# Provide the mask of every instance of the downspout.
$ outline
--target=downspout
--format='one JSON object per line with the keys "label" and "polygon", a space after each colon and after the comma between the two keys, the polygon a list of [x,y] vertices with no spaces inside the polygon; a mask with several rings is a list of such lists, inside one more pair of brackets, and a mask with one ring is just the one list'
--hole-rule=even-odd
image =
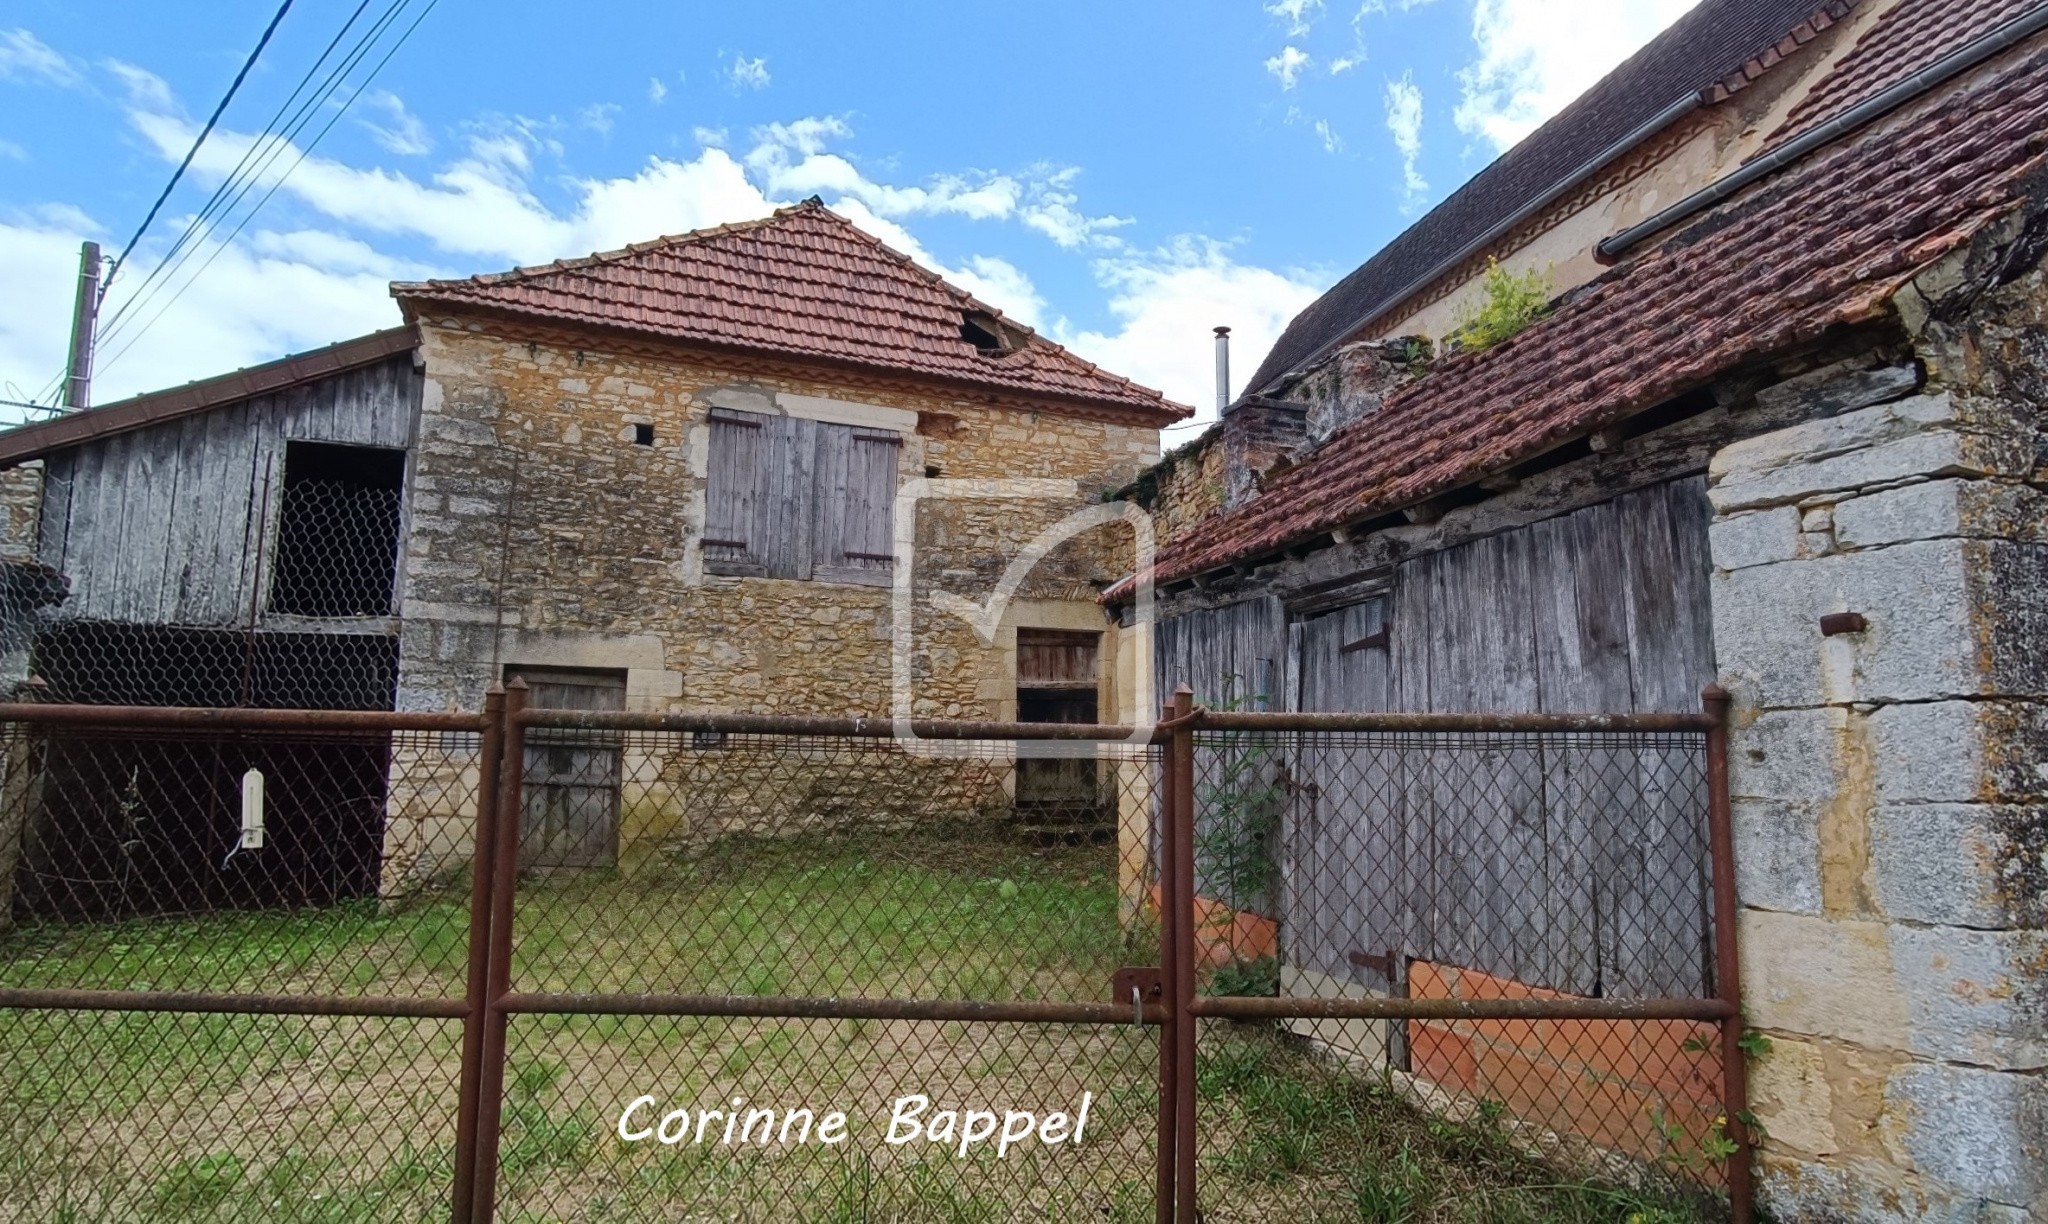
{"label": "downspout", "polygon": [[[1701,92],[1695,91],[1682,96],[1572,170],[1569,174],[1414,279],[1294,366],[1289,375],[1313,366],[1351,336],[1405,303],[1410,296],[1471,258],[1517,226],[1582,184],[1613,160],[1676,121],[1705,104]],[[1246,387],[1245,395],[1266,390],[1262,388]]]}
{"label": "downspout", "polygon": [[1605,239],[1595,247],[1596,256],[1603,262],[1613,262],[1646,239],[1716,205],[1763,178],[1823,146],[1927,94],[1936,87],[2048,27],[2048,4],[2043,4],[2006,23],[1841,114],[1748,163],[1652,217]]}

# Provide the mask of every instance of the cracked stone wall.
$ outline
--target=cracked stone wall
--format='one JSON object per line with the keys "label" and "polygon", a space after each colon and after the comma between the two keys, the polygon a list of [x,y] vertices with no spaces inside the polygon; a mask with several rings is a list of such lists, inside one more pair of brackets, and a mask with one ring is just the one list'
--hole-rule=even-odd
{"label": "cracked stone wall", "polygon": [[[943,590],[978,605],[991,596],[1009,563],[1043,530],[1122,484],[1158,458],[1157,429],[998,406],[938,391],[920,394],[506,338],[459,318],[422,326],[425,390],[411,486],[404,576],[400,709],[473,708],[507,665],[623,670],[627,709],[885,716],[891,711],[892,593],[890,587],[709,575],[700,558],[711,407],[796,415],[899,431],[899,482],[1025,477],[1052,482],[1058,496],[921,502],[917,520],[912,667],[918,717],[1003,718],[1015,716],[1015,636],[1017,627],[1102,630],[1104,686],[1114,673],[1114,634],[1094,595],[1131,567],[1129,527],[1098,527],[1054,550],[1034,570],[986,636],[960,616],[933,608],[930,593]],[[401,875],[424,876],[466,853],[466,835],[422,820],[393,824],[391,852]],[[674,824],[665,813],[635,813],[638,827]],[[653,446],[635,444],[635,426],[652,426]],[[1114,711],[1115,697],[1105,686],[1101,708]]]}
{"label": "cracked stone wall", "polygon": [[[2040,1220],[2048,1217],[2048,507],[2043,374],[2048,368],[2048,296],[2039,270],[2014,279],[1986,270],[1978,247],[1905,289],[1897,304],[1925,370],[1924,384],[1843,368],[1794,389],[1857,406],[1724,448],[1711,464],[1714,625],[1718,666],[1737,699],[1731,754],[1746,1011],[1773,1047],[1752,1065],[1752,1101],[1768,1132],[1760,1164],[1765,1201],[1782,1220]],[[1823,635],[1822,614],[1861,613],[1862,631]],[[1889,403],[1843,387],[1896,386]]]}

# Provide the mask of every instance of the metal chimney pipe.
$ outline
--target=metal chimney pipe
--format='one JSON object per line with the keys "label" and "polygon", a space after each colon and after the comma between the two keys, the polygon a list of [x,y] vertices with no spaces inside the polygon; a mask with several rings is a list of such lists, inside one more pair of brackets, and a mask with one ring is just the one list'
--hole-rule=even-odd
{"label": "metal chimney pipe", "polygon": [[1226,410],[1230,402],[1229,339],[1230,330],[1229,326],[1218,326],[1214,328],[1215,340],[1215,358],[1216,404],[1219,414]]}

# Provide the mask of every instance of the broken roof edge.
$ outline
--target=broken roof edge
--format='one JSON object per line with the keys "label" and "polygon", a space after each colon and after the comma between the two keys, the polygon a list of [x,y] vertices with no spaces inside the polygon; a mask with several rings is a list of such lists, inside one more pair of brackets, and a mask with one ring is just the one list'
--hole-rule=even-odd
{"label": "broken roof edge", "polygon": [[1151,402],[1024,389],[1015,386],[824,355],[677,336],[661,330],[593,320],[570,319],[457,297],[447,298],[421,296],[405,303],[409,326],[456,330],[425,316],[410,303],[428,304],[522,337],[549,340],[564,333],[639,345],[663,360],[686,354],[734,363],[754,363],[816,375],[845,375],[925,390],[943,389],[956,394],[981,396],[998,405],[1026,411],[1048,411],[1061,415],[1162,427],[1193,417],[1195,410],[1159,395]]}
{"label": "broken roof edge", "polygon": [[45,420],[26,424],[0,432],[0,470],[75,445],[196,414],[364,366],[413,350],[418,344],[417,328],[406,324],[203,379]]}

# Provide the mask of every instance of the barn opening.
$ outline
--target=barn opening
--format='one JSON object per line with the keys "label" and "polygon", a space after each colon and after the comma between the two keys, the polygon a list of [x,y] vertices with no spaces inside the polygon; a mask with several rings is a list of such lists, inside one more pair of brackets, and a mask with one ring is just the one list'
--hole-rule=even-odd
{"label": "barn opening", "polygon": [[391,615],[400,542],[400,513],[406,454],[396,449],[299,441],[287,442],[268,610],[274,614],[329,618]]}

